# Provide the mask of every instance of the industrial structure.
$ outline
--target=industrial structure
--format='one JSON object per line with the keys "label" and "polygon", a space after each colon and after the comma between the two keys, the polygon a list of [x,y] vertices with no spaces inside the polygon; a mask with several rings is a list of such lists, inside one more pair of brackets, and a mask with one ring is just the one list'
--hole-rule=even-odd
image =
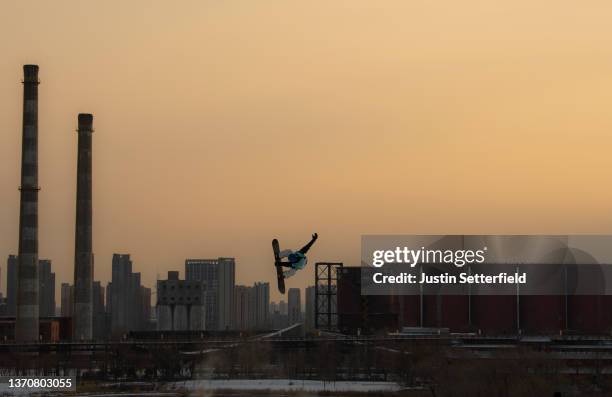
{"label": "industrial structure", "polygon": [[398,328],[398,312],[397,308],[398,297],[390,295],[382,295],[370,296],[361,294],[361,267],[342,267],[337,270],[337,326],[340,331],[346,333],[375,333],[379,331],[396,331]]}
{"label": "industrial structure", "polygon": [[338,270],[337,283],[337,313],[339,330],[345,333],[376,333],[382,331],[396,331],[405,328],[439,329],[454,333],[473,333],[479,335],[499,336],[510,335],[612,335],[612,295],[522,295],[518,293],[511,295],[481,295],[476,293],[461,295],[447,295],[424,292],[416,295],[363,295],[361,289],[362,267],[345,267]]}
{"label": "industrial structure", "polygon": [[343,263],[315,263],[315,319],[314,317],[315,328],[323,330],[332,331],[337,330],[338,322],[337,291],[337,285],[338,273],[343,267]]}
{"label": "industrial structure", "polygon": [[17,291],[15,339],[19,341],[35,341],[39,339],[39,291],[38,268],[38,133],[38,73],[39,69],[38,65],[23,65],[24,76],[22,148],[21,167],[20,203],[19,234]]}
{"label": "industrial structure", "polygon": [[179,280],[178,271],[169,271],[167,280],[157,280],[157,331],[196,331],[205,329],[205,286],[203,282],[190,280]]}
{"label": "industrial structure", "polygon": [[78,114],[78,145],[76,215],[75,242],[74,273],[74,296],[73,315],[74,337],[83,340],[91,340],[93,335],[93,281],[94,267],[92,245],[92,131],[93,116],[89,114]]}

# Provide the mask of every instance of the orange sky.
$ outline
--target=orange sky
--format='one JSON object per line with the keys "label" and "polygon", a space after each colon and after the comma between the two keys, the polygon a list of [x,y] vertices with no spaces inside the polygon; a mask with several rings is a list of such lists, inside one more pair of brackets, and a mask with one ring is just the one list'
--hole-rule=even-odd
{"label": "orange sky", "polygon": [[[109,280],[112,252],[129,252],[148,287],[169,269],[183,269],[185,257],[237,257],[237,283],[272,280],[272,298],[277,299],[269,241],[274,237],[297,249],[317,230],[321,238],[310,254],[310,263],[326,260],[358,265],[360,235],[379,233],[501,233],[612,233],[612,2],[600,0],[586,2],[541,0],[485,1],[284,1],[4,1],[0,17],[0,256],[17,252],[21,131],[22,63],[40,64],[40,256],[53,259],[58,283],[72,281],[76,174],[76,114],[94,112],[94,221],[95,279]],[[311,284],[314,272],[309,268],[288,282],[288,287]],[[2,291],[7,272],[2,258]]]}

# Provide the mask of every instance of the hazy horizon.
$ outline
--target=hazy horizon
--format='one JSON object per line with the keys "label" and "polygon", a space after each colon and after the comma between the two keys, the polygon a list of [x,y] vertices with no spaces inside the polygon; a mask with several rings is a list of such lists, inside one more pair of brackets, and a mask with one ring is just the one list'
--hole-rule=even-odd
{"label": "hazy horizon", "polygon": [[284,247],[299,248],[317,231],[321,237],[310,253],[308,268],[286,282],[288,287],[312,285],[315,261],[338,261],[358,266],[361,234],[536,234],[611,233],[612,105],[612,3],[598,1],[582,4],[566,1],[428,1],[231,2],[191,1],[26,2],[5,0],[0,18],[1,50],[0,77],[0,226],[1,292],[6,290],[6,256],[17,253],[22,103],[22,64],[33,63],[40,65],[39,125],[40,207],[39,257],[52,259],[58,297],[60,283],[73,281],[76,168],[76,117],[79,112],[94,113],[93,156],[93,230],[96,280],[109,281],[112,253],[130,253],[145,285],[153,288],[157,274],[164,278],[168,270],[184,270],[185,258],[236,257],[236,284],[270,281],[271,299],[278,300],[270,241],[276,236]]}

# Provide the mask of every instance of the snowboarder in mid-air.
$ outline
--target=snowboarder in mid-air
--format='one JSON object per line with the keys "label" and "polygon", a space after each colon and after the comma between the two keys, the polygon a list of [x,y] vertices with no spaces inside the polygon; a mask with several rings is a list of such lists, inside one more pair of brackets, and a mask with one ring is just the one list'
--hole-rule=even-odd
{"label": "snowboarder in mid-air", "polygon": [[[318,238],[318,234],[314,233],[311,240],[303,247],[297,251],[287,249],[280,251],[278,240],[274,239],[272,243],[275,257],[275,265],[277,269],[278,286],[281,293],[285,291],[284,279],[292,276],[305,267],[307,263],[307,259],[306,254]],[[284,267],[290,268],[285,271],[281,269]],[[282,258],[287,258],[287,260],[283,262]]]}

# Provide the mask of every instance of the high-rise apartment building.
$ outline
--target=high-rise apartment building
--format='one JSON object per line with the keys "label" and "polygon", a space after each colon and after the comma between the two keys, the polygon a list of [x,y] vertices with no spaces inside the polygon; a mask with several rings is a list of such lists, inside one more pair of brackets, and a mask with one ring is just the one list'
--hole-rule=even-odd
{"label": "high-rise apartment building", "polygon": [[249,305],[250,303],[251,287],[240,285],[236,285],[234,291],[234,303],[235,307],[234,312],[234,325],[235,329],[242,331],[250,329],[250,311],[251,309]]}
{"label": "high-rise apartment building", "polygon": [[6,295],[7,313],[8,316],[16,316],[17,285],[17,273],[18,259],[16,255],[9,255],[7,261],[7,273],[6,278],[7,286],[6,290],[7,296]]}
{"label": "high-rise apartment building", "polygon": [[208,330],[227,330],[233,328],[232,324],[234,317],[233,313],[234,309],[235,267],[235,258],[219,258],[217,259],[187,259],[185,262],[185,279],[188,281],[200,281],[204,283],[206,287],[206,325]]}
{"label": "high-rise apartment building", "polygon": [[305,316],[304,323],[306,331],[310,331],[314,330],[315,326],[315,286],[310,286],[305,289]]}
{"label": "high-rise apartment building", "polygon": [[106,339],[108,334],[107,319],[105,307],[105,288],[101,286],[100,281],[94,281],[92,285],[92,293],[93,301],[92,299],[93,316],[92,320],[93,324],[93,338],[97,340]]}
{"label": "high-rise apartment building", "polygon": [[72,317],[73,311],[73,290],[72,286],[68,283],[62,283],[60,292],[61,296],[61,304],[60,311],[62,317]]}
{"label": "high-rise apartment building", "polygon": [[147,330],[151,329],[151,296],[152,296],[151,292],[151,288],[148,288],[141,285],[140,290],[140,307],[142,308],[141,315],[141,330]]}
{"label": "high-rise apartment building", "polygon": [[301,292],[299,288],[290,288],[288,292],[288,315],[289,325],[294,325],[292,324],[298,323],[302,321],[301,310]]}
{"label": "high-rise apartment building", "polygon": [[143,323],[143,312],[147,309],[143,307],[143,302],[141,288],[141,273],[132,273],[132,261],[129,254],[114,254],[112,260],[112,280],[110,288],[110,308],[106,308],[111,314],[111,333],[115,336],[120,336],[130,331],[136,331],[146,329],[146,324]]}
{"label": "high-rise apartment building", "polygon": [[284,300],[280,300],[279,304],[278,305],[279,314],[282,315],[288,315],[288,309],[287,304]]}
{"label": "high-rise apartment building", "polygon": [[55,273],[52,272],[51,260],[45,259],[39,259],[39,317],[51,317],[55,316]]}
{"label": "high-rise apartment building", "polygon": [[251,289],[250,294],[250,302],[249,306],[251,314],[251,328],[259,330],[269,329],[270,325],[269,307],[270,301],[270,288],[269,283],[256,282]]}

